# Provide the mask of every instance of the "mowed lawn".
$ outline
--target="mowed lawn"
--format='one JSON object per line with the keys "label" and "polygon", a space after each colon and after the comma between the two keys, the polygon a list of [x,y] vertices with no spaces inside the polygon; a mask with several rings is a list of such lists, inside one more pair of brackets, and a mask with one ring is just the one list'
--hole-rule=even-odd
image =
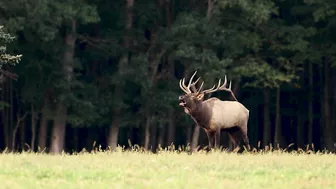
{"label": "mowed lawn", "polygon": [[112,153],[101,152],[93,154],[85,153],[78,155],[56,155],[58,156],[25,153],[21,154],[0,154],[0,189],[15,189],[22,188],[26,189],[51,188],[63,189],[86,188],[105,188],[116,189],[120,188],[131,189],[179,189],[183,188],[198,189],[251,189],[255,188],[280,189],[319,189],[336,188],[336,156],[320,154],[306,155],[283,153],[253,154],[240,154],[214,152],[209,154],[201,153],[190,155],[182,153],[163,152],[159,154],[150,154],[135,152],[118,152]]}

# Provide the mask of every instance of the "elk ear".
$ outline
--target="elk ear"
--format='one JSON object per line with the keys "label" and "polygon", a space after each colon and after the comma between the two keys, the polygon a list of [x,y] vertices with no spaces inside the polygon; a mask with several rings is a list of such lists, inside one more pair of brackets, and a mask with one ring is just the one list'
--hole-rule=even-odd
{"label": "elk ear", "polygon": [[204,97],[204,93],[201,93],[196,96],[196,97],[198,100],[202,100]]}

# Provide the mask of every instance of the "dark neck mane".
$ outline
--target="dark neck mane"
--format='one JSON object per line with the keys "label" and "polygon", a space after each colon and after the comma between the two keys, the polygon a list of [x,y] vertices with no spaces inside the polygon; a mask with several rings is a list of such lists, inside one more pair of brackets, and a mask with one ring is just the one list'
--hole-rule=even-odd
{"label": "dark neck mane", "polygon": [[207,104],[200,102],[194,107],[194,108],[190,110],[190,114],[191,116],[194,120],[200,127],[207,128],[209,127],[209,123],[211,116],[212,113],[210,108]]}

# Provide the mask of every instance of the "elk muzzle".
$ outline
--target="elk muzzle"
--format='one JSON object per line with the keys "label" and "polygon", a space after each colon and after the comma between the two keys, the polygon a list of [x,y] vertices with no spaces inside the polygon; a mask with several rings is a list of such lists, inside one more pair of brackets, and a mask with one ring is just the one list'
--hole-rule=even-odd
{"label": "elk muzzle", "polygon": [[179,106],[185,107],[186,103],[185,97],[186,96],[182,95],[180,96],[179,97]]}

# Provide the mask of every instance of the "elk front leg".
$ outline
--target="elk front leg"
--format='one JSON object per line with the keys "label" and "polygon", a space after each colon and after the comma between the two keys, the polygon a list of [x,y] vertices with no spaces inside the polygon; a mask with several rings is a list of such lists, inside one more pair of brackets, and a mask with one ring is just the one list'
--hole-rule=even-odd
{"label": "elk front leg", "polygon": [[206,131],[206,132],[208,139],[208,148],[210,151],[213,147],[213,144],[214,140],[213,142],[214,134],[213,132]]}
{"label": "elk front leg", "polygon": [[219,129],[214,133],[215,137],[214,135],[215,139],[215,143],[214,146],[215,150],[217,148],[219,148],[220,144],[220,130]]}

